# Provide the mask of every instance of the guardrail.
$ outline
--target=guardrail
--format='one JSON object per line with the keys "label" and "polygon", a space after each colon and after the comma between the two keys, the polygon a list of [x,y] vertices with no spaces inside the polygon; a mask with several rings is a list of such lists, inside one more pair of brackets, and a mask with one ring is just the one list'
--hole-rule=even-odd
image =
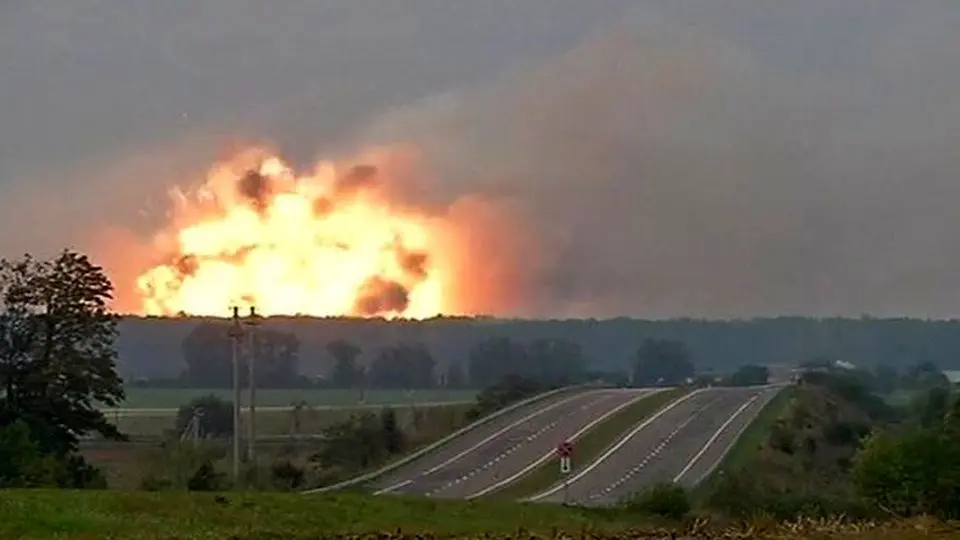
{"label": "guardrail", "polygon": [[563,387],[539,394],[515,403],[486,416],[423,448],[395,462],[389,464],[378,470],[332,485],[304,491],[300,494],[312,494],[333,491],[367,482],[408,464],[452,441],[462,435],[510,412],[526,405],[566,392],[581,388],[600,387],[604,385],[595,382]]}

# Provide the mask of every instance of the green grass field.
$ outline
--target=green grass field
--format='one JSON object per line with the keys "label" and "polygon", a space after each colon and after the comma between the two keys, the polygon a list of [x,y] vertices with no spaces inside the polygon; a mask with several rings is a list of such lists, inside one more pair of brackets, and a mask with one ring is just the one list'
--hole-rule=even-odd
{"label": "green grass field", "polygon": [[[262,389],[257,392],[257,405],[265,407],[288,407],[297,402],[303,401],[312,406],[345,406],[360,404],[360,393],[355,390],[323,389]],[[121,408],[177,408],[200,396],[213,394],[232,401],[232,391],[227,389],[197,389],[189,388],[175,389],[126,387],[126,399]],[[452,401],[472,401],[476,396],[477,390],[460,390],[430,389],[409,391],[399,390],[367,390],[364,394],[364,403],[372,405],[396,405],[401,404]],[[244,403],[247,394],[244,392]]]}
{"label": "green grass field", "polygon": [[761,521],[755,523],[702,525],[695,535],[691,524],[659,525],[638,517],[616,512],[492,501],[448,501],[353,494],[320,495],[229,493],[225,494],[170,492],[166,493],[85,491],[7,490],[0,499],[0,538],[39,539],[121,539],[288,540],[362,536],[382,540],[419,537],[474,538],[531,538],[539,537],[612,539],[618,538],[771,538],[790,539],[813,538],[846,538],[852,540],[911,540],[921,538],[955,538],[956,529],[927,520],[914,520],[881,527],[864,523],[848,525],[820,522],[789,524]]}

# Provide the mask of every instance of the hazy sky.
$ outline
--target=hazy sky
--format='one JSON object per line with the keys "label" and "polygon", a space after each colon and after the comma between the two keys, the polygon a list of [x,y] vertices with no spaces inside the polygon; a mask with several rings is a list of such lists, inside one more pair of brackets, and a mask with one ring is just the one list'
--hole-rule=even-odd
{"label": "hazy sky", "polygon": [[960,315],[960,157],[960,4],[952,0],[811,0],[800,2],[713,0],[385,0],[287,1],[213,0],[2,0],[0,9],[0,254],[47,250],[85,241],[107,224],[147,231],[162,212],[163,191],[237,139],[257,137],[276,142],[303,162],[343,141],[377,138],[419,142],[436,181],[428,197],[448,200],[474,191],[495,192],[516,202],[541,242],[536,264],[516,260],[516,272],[529,274],[524,314],[737,316],[770,313]]}

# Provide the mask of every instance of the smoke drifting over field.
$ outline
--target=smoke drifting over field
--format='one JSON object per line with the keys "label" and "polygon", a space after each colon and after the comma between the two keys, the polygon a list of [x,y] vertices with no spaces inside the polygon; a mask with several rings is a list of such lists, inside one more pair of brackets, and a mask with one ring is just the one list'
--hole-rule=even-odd
{"label": "smoke drifting over field", "polygon": [[[868,16],[861,9],[867,2],[836,3],[812,2],[777,8],[758,2],[730,2],[725,9],[684,2],[638,5],[615,26],[603,25],[567,52],[546,60],[520,62],[509,71],[390,110],[338,145],[351,153],[369,148],[403,148],[410,159],[390,174],[383,196],[401,206],[446,221],[443,245],[461,248],[448,272],[456,284],[457,311],[532,316],[742,316],[783,313],[957,316],[960,259],[955,232],[960,220],[954,207],[960,195],[960,95],[955,92],[960,75],[960,8],[951,4],[902,4],[884,1]],[[142,244],[120,249],[130,234],[114,232],[109,242],[97,242],[117,276],[138,276],[154,252]],[[323,117],[279,122],[270,129],[284,143],[293,140],[302,148]],[[383,303],[403,304],[401,292],[374,280],[363,286],[377,293],[355,305],[359,311],[378,311]],[[248,197],[258,201],[266,188],[254,176],[244,183]],[[131,278],[123,277],[126,306],[136,306]],[[361,169],[342,189],[362,188],[367,178]],[[113,173],[115,186],[138,175]]]}

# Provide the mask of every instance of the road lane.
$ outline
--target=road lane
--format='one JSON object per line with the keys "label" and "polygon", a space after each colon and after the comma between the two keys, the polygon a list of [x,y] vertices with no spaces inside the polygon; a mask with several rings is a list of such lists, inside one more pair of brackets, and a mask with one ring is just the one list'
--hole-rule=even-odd
{"label": "road lane", "polygon": [[[768,387],[748,388],[714,388],[697,391],[682,398],[627,434],[616,446],[569,480],[566,492],[568,502],[584,505],[599,506],[614,504],[624,496],[655,483],[672,481],[682,472],[681,483],[695,482],[715,466],[725,452],[725,448],[734,442],[743,426],[751,421],[778,389]],[[564,489],[556,489],[531,499],[548,502],[563,502],[565,498]]]}
{"label": "road lane", "polygon": [[488,428],[483,435],[474,434],[471,441],[459,441],[456,450],[440,449],[446,456],[430,455],[407,466],[406,470],[378,483],[379,492],[413,493],[442,498],[466,498],[518,473],[550,451],[561,441],[569,437],[601,415],[647,394],[645,390],[602,389],[589,391],[554,399],[548,404],[540,404],[540,409],[512,415],[510,419],[499,423],[498,428]]}
{"label": "road lane", "polygon": [[525,405],[474,428],[435,450],[397,469],[377,480],[373,486],[377,493],[393,492],[409,484],[428,471],[441,468],[448,463],[459,459],[487,441],[516,424],[533,418],[565,403],[570,400],[589,392],[593,389],[577,388],[555,394],[548,398],[541,399]]}

